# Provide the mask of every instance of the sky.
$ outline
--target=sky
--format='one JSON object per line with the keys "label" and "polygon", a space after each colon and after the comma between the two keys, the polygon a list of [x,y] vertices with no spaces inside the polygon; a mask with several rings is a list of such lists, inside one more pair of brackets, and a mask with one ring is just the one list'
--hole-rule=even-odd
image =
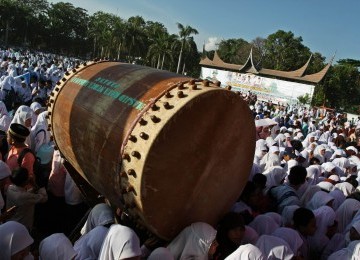
{"label": "sky", "polygon": [[360,9],[360,0],[348,0],[344,1],[334,0],[226,0],[219,1],[209,0],[85,0],[48,0],[52,3],[63,2],[70,2],[76,7],[81,7],[87,10],[90,15],[97,11],[102,11],[118,15],[123,19],[127,19],[132,16],[140,15],[146,20],[161,22],[167,28],[169,33],[178,33],[177,23],[190,26],[198,30],[199,34],[193,37],[200,52],[204,43],[207,51],[216,49],[216,45],[219,41],[234,38],[241,38],[249,42],[258,37],[266,38],[271,34],[279,30],[290,31],[297,37],[302,37],[304,45],[310,48],[310,52],[320,52],[329,61],[335,53],[335,61],[346,58],[360,60],[360,21],[359,17]]}

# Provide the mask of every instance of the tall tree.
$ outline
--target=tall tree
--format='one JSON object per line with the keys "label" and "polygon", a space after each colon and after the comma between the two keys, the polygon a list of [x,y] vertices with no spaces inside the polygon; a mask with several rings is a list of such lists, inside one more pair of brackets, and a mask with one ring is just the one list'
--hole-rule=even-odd
{"label": "tall tree", "polygon": [[273,34],[269,35],[265,42],[266,56],[263,63],[263,67],[279,70],[293,70],[297,69],[303,65],[307,60],[311,54],[309,48],[302,44],[302,37],[295,37],[291,31],[287,32],[280,30]]}
{"label": "tall tree", "polygon": [[356,112],[357,107],[360,103],[360,74],[356,67],[349,65],[333,65],[330,69],[322,84],[317,86],[317,92],[322,92],[322,99],[318,97],[316,105],[323,104],[330,107],[340,109],[351,112]]}
{"label": "tall tree", "polygon": [[89,17],[86,10],[78,7],[74,7],[71,3],[66,3],[60,2],[55,4],[51,4],[48,14],[49,18],[49,34],[51,47],[58,50],[66,52],[65,51],[66,48],[68,54],[77,55],[82,52],[86,51],[85,40],[86,40]]}
{"label": "tall tree", "polygon": [[218,53],[222,60],[228,63],[239,64],[243,64],[246,60],[248,57],[250,52],[251,46],[248,42],[242,39],[229,39],[227,40],[223,40],[219,43],[218,48]]}
{"label": "tall tree", "polygon": [[181,47],[179,55],[177,68],[176,73],[179,73],[181,62],[181,58],[182,60],[184,46],[190,35],[195,34],[195,35],[198,34],[198,31],[190,26],[189,25],[185,26],[180,23],[177,23],[177,24],[179,31],[179,35],[181,43]]}
{"label": "tall tree", "polygon": [[18,17],[22,14],[19,12],[19,6],[18,6],[16,1],[10,0],[4,0],[0,1],[0,10],[1,10],[0,14],[1,22],[1,26],[2,30],[4,33],[3,37],[5,45],[7,45],[9,41],[10,32],[16,30],[15,27],[16,22],[15,24],[16,17]]}
{"label": "tall tree", "polygon": [[145,20],[140,16],[133,16],[135,17],[130,17],[127,22],[125,39],[126,47],[128,54],[128,58],[131,62],[135,61],[135,57],[142,59],[146,56],[147,50],[146,45],[145,47],[146,36],[144,28],[145,28]]}

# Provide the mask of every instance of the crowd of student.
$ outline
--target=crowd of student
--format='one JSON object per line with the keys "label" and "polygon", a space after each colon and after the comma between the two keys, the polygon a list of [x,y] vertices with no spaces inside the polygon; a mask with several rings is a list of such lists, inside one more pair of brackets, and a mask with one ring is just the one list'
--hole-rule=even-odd
{"label": "crowd of student", "polygon": [[[358,171],[360,167],[357,134],[360,129],[360,123],[347,121],[342,115],[302,106],[282,106],[258,100],[254,94],[248,92],[244,97],[253,113],[256,127],[256,145],[253,164],[248,182],[234,206],[215,226],[200,222],[189,225],[169,243],[152,239],[145,240],[127,220],[125,215],[104,203],[97,204],[90,211],[83,201],[81,194],[65,167],[59,151],[55,150],[48,129],[45,107],[47,98],[59,78],[78,62],[74,59],[41,53],[19,52],[0,50],[0,140],[0,211],[0,259],[95,259],[264,259],[360,259],[360,193]],[[74,239],[72,230],[84,215],[87,219],[78,235],[78,239]],[[36,165],[36,157],[41,159]]]}

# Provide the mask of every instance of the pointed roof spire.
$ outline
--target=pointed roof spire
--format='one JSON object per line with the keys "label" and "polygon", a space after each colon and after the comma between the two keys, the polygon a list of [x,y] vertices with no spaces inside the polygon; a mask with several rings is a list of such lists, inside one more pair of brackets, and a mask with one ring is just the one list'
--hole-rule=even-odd
{"label": "pointed roof spire", "polygon": [[214,54],[213,62],[217,64],[224,64],[224,62],[219,56],[216,50]]}
{"label": "pointed roof spire", "polygon": [[316,82],[314,83],[319,83],[324,77],[328,71],[332,64],[335,57],[336,51],[333,56],[327,65],[320,71],[316,73],[308,75],[306,75],[300,78],[309,81]]}
{"label": "pointed roof spire", "polygon": [[247,60],[243,66],[239,69],[240,72],[247,73],[251,73],[258,74],[259,72],[255,66],[253,62],[253,57],[252,52],[253,54],[253,49],[251,48],[249,56]]}
{"label": "pointed roof spire", "polygon": [[292,72],[293,76],[298,77],[302,77],[304,74],[309,65],[311,60],[313,56],[313,54],[311,54],[307,62],[300,68]]}

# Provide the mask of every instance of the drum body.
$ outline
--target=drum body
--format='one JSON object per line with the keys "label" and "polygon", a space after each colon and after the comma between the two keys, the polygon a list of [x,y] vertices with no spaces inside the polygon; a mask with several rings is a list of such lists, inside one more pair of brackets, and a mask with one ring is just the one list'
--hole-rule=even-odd
{"label": "drum body", "polygon": [[255,141],[254,121],[247,105],[238,94],[221,88],[208,81],[197,81],[187,77],[163,71],[135,65],[112,62],[98,62],[79,66],[61,80],[56,87],[50,99],[48,122],[55,142],[62,155],[95,189],[106,197],[110,202],[126,211],[139,224],[160,238],[169,240],[175,236],[186,226],[193,222],[200,221],[215,224],[223,214],[227,212],[238,197],[247,181],[252,164]]}

